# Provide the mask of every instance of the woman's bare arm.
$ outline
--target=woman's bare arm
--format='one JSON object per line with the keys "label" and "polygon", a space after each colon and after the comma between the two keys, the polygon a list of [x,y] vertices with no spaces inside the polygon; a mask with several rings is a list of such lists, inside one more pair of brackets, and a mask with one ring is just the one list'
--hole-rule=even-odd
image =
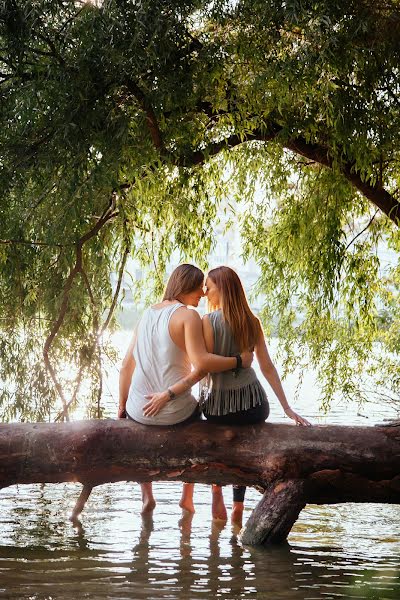
{"label": "woman's bare arm", "polygon": [[[190,361],[198,371],[209,372],[221,372],[235,369],[237,362],[235,357],[225,357],[207,352],[203,332],[202,322],[199,315],[196,311],[187,311],[183,322],[184,330],[185,347]],[[251,366],[253,355],[249,350],[241,353],[243,368]]]}
{"label": "woman's bare arm", "polygon": [[135,333],[130,344],[122,363],[119,376],[119,399],[118,418],[125,418],[126,405],[130,386],[136,364],[133,355],[133,351],[136,341],[136,333]]}
{"label": "woman's bare arm", "polygon": [[307,426],[311,424],[305,419],[292,410],[288,402],[278,373],[270,357],[265,340],[264,334],[260,324],[260,333],[255,348],[256,357],[259,363],[261,371],[276,395],[286,415],[292,419],[298,424]]}
{"label": "woman's bare arm", "polygon": [[171,397],[171,391],[173,396],[177,396],[182,394],[188,390],[205,376],[205,373],[197,370],[194,370],[188,375],[175,383],[166,390],[161,392],[146,395],[145,397],[148,401],[146,405],[143,408],[143,415],[147,417],[157,415],[160,411],[167,403]]}
{"label": "woman's bare arm", "polygon": [[[208,371],[197,368],[188,375],[177,382],[164,391],[147,395],[146,398],[148,402],[143,409],[144,416],[155,416],[164,407],[171,397],[171,393],[176,396],[184,393],[204,377]],[[225,371],[236,367],[236,358],[221,357],[217,355],[212,354],[214,346],[213,330],[208,316],[206,315],[201,322],[197,313],[195,313],[199,320],[201,326],[200,335],[203,342],[204,352],[207,357],[211,357],[212,364],[215,364],[214,357],[218,359],[222,358],[224,362],[217,364],[225,366],[228,359],[233,366],[224,368]],[[242,354],[243,366],[250,366],[252,357],[252,353],[248,352]],[[193,362],[191,356],[188,350],[189,359]],[[187,340],[185,331],[185,341],[187,349]],[[203,350],[200,347],[200,354]]]}

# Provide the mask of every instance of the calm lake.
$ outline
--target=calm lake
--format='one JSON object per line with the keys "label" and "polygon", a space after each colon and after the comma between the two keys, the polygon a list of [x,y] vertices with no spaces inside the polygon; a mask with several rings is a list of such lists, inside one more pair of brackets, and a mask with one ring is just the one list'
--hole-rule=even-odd
{"label": "calm lake", "polygon": [[[0,491],[0,598],[47,600],[62,598],[177,599],[223,598],[227,600],[264,598],[313,600],[345,598],[400,599],[400,505],[344,504],[329,506],[306,506],[284,546],[268,549],[243,548],[229,523],[225,525],[211,521],[210,487],[197,484],[195,494],[196,513],[193,518],[183,517],[178,505],[181,487],[180,483],[155,483],[154,488],[158,504],[152,518],[141,519],[139,485],[131,483],[102,485],[93,491],[82,516],[82,530],[74,529],[68,518],[81,487],[76,484],[13,486]],[[306,373],[299,400],[292,403],[295,409],[315,423],[372,425],[394,415],[393,411],[368,404],[359,411],[357,405],[337,404],[326,417],[318,414],[317,389],[312,373]],[[109,417],[116,413],[118,372],[111,369],[105,387],[104,401]],[[271,421],[283,421],[278,402],[267,388],[271,406]],[[246,498],[247,517],[260,498],[257,491],[249,489]],[[126,348],[130,336],[120,332],[115,339],[118,347]],[[290,402],[294,387],[294,378],[285,381],[284,385]],[[227,486],[224,491],[227,507],[231,505],[231,489]]]}

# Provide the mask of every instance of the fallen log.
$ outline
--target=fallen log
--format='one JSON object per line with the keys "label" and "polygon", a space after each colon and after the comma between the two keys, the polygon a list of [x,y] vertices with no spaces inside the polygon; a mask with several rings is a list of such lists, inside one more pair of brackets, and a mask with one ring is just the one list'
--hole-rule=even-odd
{"label": "fallen log", "polygon": [[300,512],[307,503],[369,502],[400,503],[400,426],[383,427],[316,426],[304,428],[290,425],[266,423],[253,426],[229,427],[199,422],[184,426],[164,427],[148,427],[126,420],[94,420],[55,424],[0,424],[0,488],[14,484],[49,483],[72,481],[82,483],[84,487],[74,511],[75,517],[81,512],[92,488],[103,483],[128,480],[137,482],[163,480],[256,486],[265,490],[263,498],[253,512],[242,534],[242,541],[247,544],[266,544],[284,541]]}

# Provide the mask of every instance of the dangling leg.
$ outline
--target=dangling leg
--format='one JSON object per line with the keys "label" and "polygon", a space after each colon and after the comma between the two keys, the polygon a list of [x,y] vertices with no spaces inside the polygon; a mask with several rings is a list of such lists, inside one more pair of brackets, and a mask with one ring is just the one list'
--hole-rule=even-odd
{"label": "dangling leg", "polygon": [[225,505],[223,496],[222,487],[214,484],[212,486],[212,518],[220,520],[227,520],[227,513]]}
{"label": "dangling leg", "polygon": [[180,499],[179,505],[181,508],[191,513],[195,512],[194,504],[193,502],[194,484],[192,483],[183,483],[181,501]]}
{"label": "dangling leg", "polygon": [[77,521],[85,505],[85,504],[89,497],[93,488],[88,485],[84,485],[81,491],[81,493],[76,503],[70,518],[71,521]]}
{"label": "dangling leg", "polygon": [[231,523],[241,528],[243,519],[244,500],[245,496],[246,488],[245,486],[233,485],[233,507],[231,517]]}
{"label": "dangling leg", "polygon": [[141,514],[144,515],[152,512],[155,508],[156,504],[153,494],[152,486],[152,482],[146,482],[141,484],[142,498],[142,509]]}

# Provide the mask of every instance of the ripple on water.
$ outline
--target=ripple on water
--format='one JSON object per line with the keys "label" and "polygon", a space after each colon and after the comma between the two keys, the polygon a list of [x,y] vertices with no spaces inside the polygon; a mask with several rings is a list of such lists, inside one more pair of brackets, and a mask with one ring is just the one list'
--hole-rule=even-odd
{"label": "ripple on water", "polygon": [[[305,507],[290,535],[288,544],[269,549],[241,547],[228,524],[225,528],[212,523],[210,516],[210,488],[197,484],[195,493],[196,513],[192,519],[182,519],[178,504],[181,485],[174,483],[154,484],[158,505],[153,519],[141,520],[139,486],[128,483],[107,484],[94,490],[84,511],[81,530],[73,529],[68,518],[81,487],[74,484],[15,486],[0,491],[0,598],[40,600],[67,598],[158,600],[191,600],[221,598],[227,600],[265,598],[276,600],[326,600],[358,598],[398,600],[400,596],[400,507],[391,505],[351,504]],[[296,409],[316,423],[371,424],[391,415],[389,408],[374,414],[369,404],[360,414],[357,405],[334,405],[328,417],[317,413],[316,380],[312,373],[305,373],[303,392],[295,403]],[[105,389],[112,390],[105,399],[106,416],[114,416],[117,403],[118,371],[110,368]],[[247,490],[247,516],[260,497],[256,491]],[[130,333],[122,332],[114,338],[123,352],[129,343]],[[281,410],[271,397],[271,420],[282,420]],[[294,397],[295,377],[289,377],[284,384],[289,397]],[[227,487],[225,495],[229,507],[231,498],[231,490]]]}
{"label": "ripple on water", "polygon": [[[181,484],[161,483],[154,485],[158,504],[153,518],[141,519],[139,486],[128,483],[104,485],[94,490],[83,515],[81,532],[74,529],[67,519],[80,488],[74,484],[14,486],[0,492],[1,513],[0,574],[0,597],[39,600],[54,598],[139,598],[153,599],[243,598],[270,597],[275,599],[306,600],[337,598],[379,598],[398,599],[400,595],[400,528],[393,525],[400,523],[400,512],[397,506],[363,505],[307,506],[290,535],[288,545],[270,549],[241,547],[230,527],[213,523],[210,517],[210,488],[199,484],[195,491],[196,515],[182,519],[178,505]],[[247,515],[259,498],[257,491],[247,490]],[[227,488],[225,494],[229,506],[231,490]]]}

